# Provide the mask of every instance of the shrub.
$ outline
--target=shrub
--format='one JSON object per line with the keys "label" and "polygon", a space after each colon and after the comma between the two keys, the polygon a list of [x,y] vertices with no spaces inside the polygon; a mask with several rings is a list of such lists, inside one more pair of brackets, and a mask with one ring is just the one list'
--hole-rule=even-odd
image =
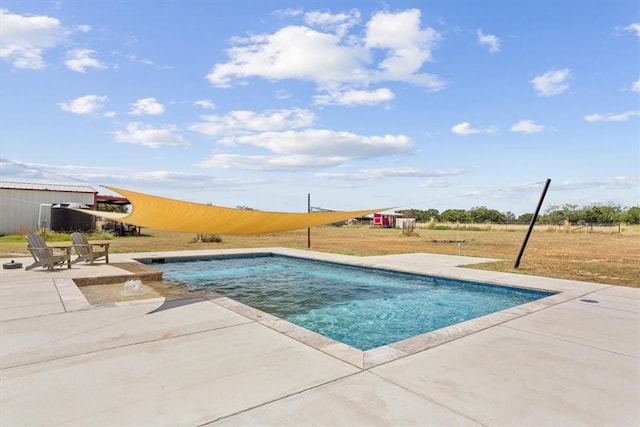
{"label": "shrub", "polygon": [[223,241],[221,237],[217,235],[213,234],[198,234],[189,242],[192,243],[220,243]]}

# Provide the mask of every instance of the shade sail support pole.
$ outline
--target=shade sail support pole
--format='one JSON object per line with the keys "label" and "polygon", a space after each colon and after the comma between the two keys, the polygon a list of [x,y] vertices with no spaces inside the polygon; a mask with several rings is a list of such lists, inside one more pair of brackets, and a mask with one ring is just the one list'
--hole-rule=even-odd
{"label": "shade sail support pole", "polygon": [[523,254],[537,218],[545,197],[551,181],[551,179],[547,179],[542,193],[535,211],[520,249],[518,254],[514,265],[514,269],[518,269],[520,264],[521,258]]}
{"label": "shade sail support pole", "polygon": [[[310,248],[311,246],[311,227],[307,228],[307,247]],[[308,193],[307,202],[307,212],[310,213],[311,213],[311,208],[310,193]]]}

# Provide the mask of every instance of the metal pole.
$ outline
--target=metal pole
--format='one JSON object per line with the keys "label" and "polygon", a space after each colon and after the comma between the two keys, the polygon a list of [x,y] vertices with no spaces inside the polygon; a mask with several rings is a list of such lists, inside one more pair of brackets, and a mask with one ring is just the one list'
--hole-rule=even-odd
{"label": "metal pole", "polygon": [[535,212],[532,218],[526,234],[518,254],[514,265],[514,269],[518,268],[520,264],[520,261],[526,247],[527,243],[536,221],[544,199],[547,191],[550,185],[551,179],[547,179],[542,193],[540,198]]}
{"label": "metal pole", "polygon": [[[307,247],[310,248],[311,246],[311,228],[307,228]],[[308,193],[308,213],[311,213],[311,206],[310,197],[310,193]]]}

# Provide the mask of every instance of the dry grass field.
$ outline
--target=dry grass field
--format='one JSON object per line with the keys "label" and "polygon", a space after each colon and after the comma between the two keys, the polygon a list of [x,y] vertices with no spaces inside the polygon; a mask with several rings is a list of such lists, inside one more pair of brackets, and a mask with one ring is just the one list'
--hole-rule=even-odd
{"label": "dry grass field", "polygon": [[[311,250],[362,256],[420,252],[494,258],[502,260],[494,263],[478,264],[468,267],[489,270],[570,279],[636,287],[640,287],[640,227],[631,227],[572,230],[560,227],[537,226],[531,235],[518,270],[514,270],[513,266],[526,232],[526,227],[482,226],[460,229],[438,230],[419,228],[420,224],[411,235],[404,235],[400,229],[382,229],[365,226],[345,227],[316,227],[311,230]],[[144,229],[141,236],[114,237],[98,234],[89,237],[93,240],[100,240],[107,237],[112,238],[111,251],[120,253],[171,250],[216,249],[259,247],[286,247],[300,249],[307,249],[307,229],[283,233],[249,236],[221,236],[222,242],[208,242],[194,243],[195,235],[148,229]],[[0,238],[0,257],[27,256],[26,241],[22,240]]]}

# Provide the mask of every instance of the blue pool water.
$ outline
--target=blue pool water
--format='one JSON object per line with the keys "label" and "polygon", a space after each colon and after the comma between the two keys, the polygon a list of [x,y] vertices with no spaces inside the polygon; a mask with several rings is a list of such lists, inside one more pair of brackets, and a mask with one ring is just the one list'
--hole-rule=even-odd
{"label": "blue pool water", "polygon": [[166,259],[164,263],[154,263],[154,268],[162,270],[164,279],[180,283],[190,290],[210,290],[362,350],[368,350],[551,295],[545,292],[488,285],[457,280],[371,269],[283,256],[265,255],[220,257],[197,260]]}

